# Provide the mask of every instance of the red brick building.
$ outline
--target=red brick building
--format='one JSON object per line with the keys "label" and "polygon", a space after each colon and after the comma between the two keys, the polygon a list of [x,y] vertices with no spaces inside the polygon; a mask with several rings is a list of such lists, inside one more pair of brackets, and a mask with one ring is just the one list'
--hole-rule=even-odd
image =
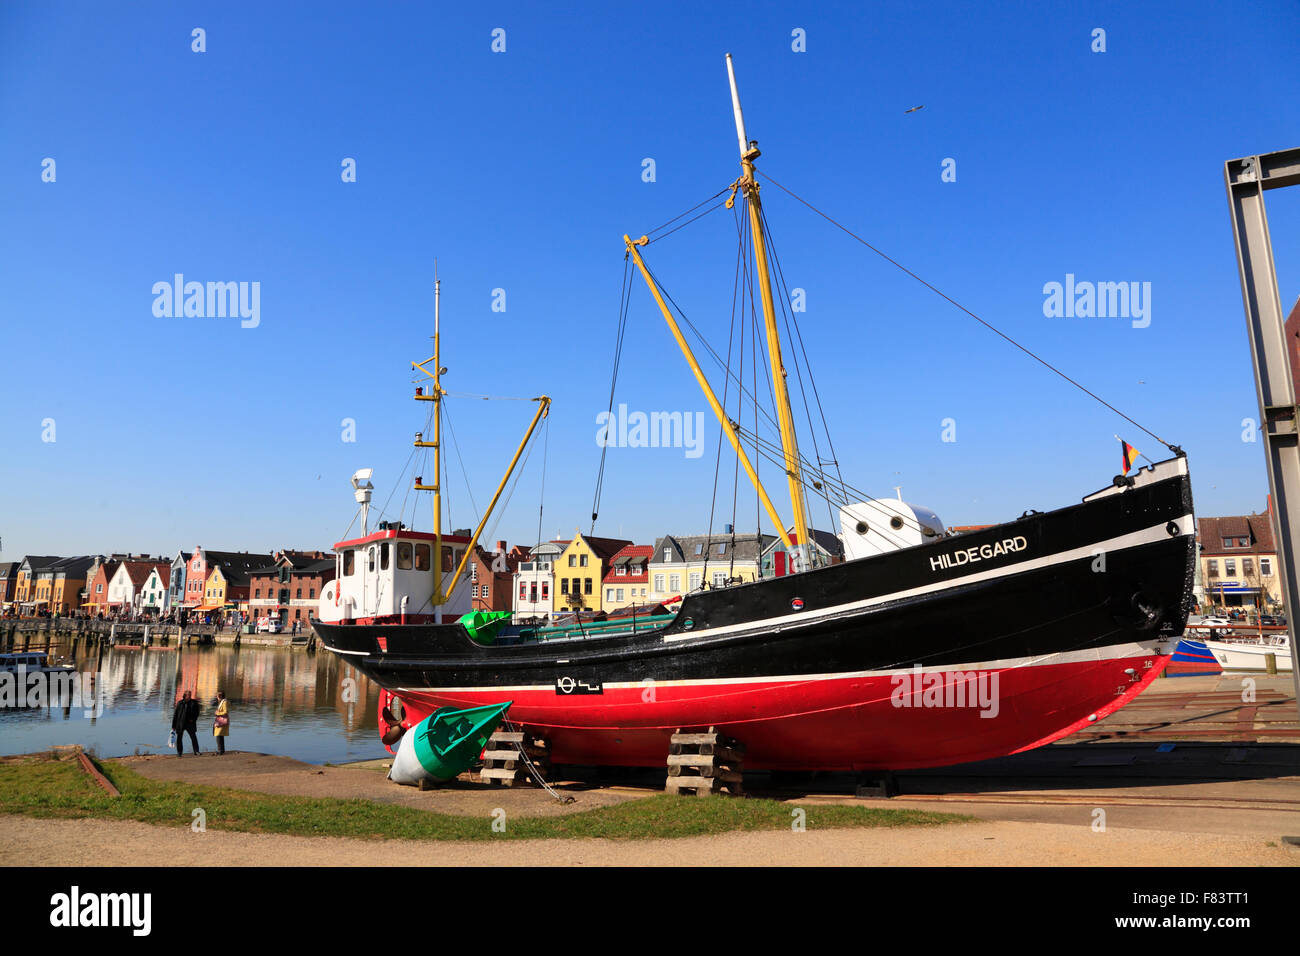
{"label": "red brick building", "polygon": [[477,545],[470,562],[471,607],[475,610],[512,611],[512,595],[513,579],[521,561],[527,560],[527,550],[517,546],[507,549],[507,543],[502,540],[497,542],[496,552],[489,552]]}

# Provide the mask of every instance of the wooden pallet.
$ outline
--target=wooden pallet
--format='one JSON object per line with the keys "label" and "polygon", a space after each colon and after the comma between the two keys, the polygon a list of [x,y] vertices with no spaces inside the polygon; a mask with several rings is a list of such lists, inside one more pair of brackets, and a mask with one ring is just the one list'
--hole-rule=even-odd
{"label": "wooden pallet", "polygon": [[[516,731],[498,731],[491,736],[482,756],[483,766],[479,774],[480,780],[494,786],[511,787],[520,783],[540,786],[541,782],[529,767],[529,762],[543,778],[550,776],[549,743],[546,738],[530,732]],[[527,762],[521,757],[521,752],[529,757]]]}
{"label": "wooden pallet", "polygon": [[700,797],[715,795],[743,796],[743,765],[744,745],[735,739],[717,732],[716,727],[710,727],[706,733],[676,731],[670,739],[665,792],[681,795],[687,793]]}

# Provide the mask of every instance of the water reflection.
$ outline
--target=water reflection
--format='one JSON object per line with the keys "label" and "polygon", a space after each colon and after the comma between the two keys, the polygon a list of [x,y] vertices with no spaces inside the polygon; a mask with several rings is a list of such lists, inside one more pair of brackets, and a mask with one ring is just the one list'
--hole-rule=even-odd
{"label": "water reflection", "polygon": [[55,644],[50,648],[52,655],[70,655],[80,674],[92,675],[102,712],[58,705],[29,708],[0,707],[0,754],[35,752],[57,745],[79,743],[105,757],[142,753],[170,753],[166,745],[174,702],[184,690],[193,690],[202,707],[199,725],[200,748],[205,751],[216,749],[210,732],[217,690],[223,690],[231,705],[231,731],[226,748],[285,755],[317,764],[386,756],[377,729],[378,686],[331,654],[281,648],[216,646],[180,648],[76,648]]}

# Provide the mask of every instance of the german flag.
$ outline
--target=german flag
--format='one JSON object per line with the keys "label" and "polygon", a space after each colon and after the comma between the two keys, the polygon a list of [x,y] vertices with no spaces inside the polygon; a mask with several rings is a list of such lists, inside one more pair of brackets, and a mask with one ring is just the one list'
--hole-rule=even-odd
{"label": "german flag", "polygon": [[1138,450],[1122,439],[1120,439],[1122,447],[1122,472],[1125,476],[1133,468],[1135,460],[1141,454]]}

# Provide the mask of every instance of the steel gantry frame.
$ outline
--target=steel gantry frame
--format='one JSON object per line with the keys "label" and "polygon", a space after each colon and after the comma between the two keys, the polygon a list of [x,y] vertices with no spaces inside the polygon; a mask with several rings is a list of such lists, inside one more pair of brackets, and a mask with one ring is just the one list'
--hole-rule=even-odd
{"label": "steel gantry frame", "polygon": [[1273,504],[1272,517],[1279,565],[1285,592],[1293,681],[1300,706],[1300,662],[1297,658],[1296,614],[1300,612],[1300,582],[1295,571],[1300,529],[1300,420],[1297,410],[1296,385],[1290,365],[1275,264],[1264,202],[1265,191],[1300,184],[1300,148],[1232,159],[1225,163],[1225,177],[1260,411],[1260,431],[1263,435]]}

